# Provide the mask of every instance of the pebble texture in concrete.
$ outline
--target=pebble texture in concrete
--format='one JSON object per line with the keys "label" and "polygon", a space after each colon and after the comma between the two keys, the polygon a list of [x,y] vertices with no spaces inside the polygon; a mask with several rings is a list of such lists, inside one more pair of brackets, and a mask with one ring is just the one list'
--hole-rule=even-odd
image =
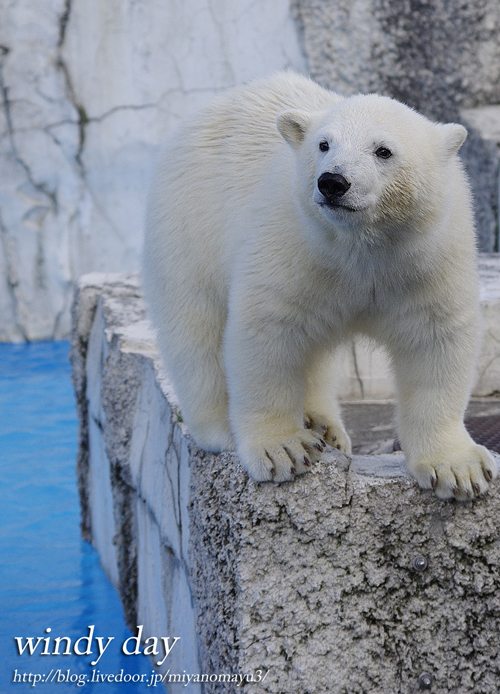
{"label": "pebble texture in concrete", "polygon": [[[102,562],[121,594],[129,624],[144,624],[144,636],[181,636],[180,646],[161,667],[162,672],[221,674],[246,673],[251,681],[243,689],[254,694],[318,694],[414,693],[422,671],[433,676],[432,692],[494,694],[500,688],[500,661],[496,637],[500,629],[500,496],[497,483],[485,497],[469,503],[441,502],[430,492],[422,492],[406,474],[402,454],[347,457],[331,450],[307,475],[281,485],[255,483],[247,477],[233,454],[212,455],[198,449],[190,438],[158,358],[135,276],[89,275],[80,281],[75,301],[72,357],[81,424],[79,470],[84,529],[99,550]],[[241,691],[234,682],[191,686],[195,694]],[[167,684],[167,692],[187,691],[183,684]]]}

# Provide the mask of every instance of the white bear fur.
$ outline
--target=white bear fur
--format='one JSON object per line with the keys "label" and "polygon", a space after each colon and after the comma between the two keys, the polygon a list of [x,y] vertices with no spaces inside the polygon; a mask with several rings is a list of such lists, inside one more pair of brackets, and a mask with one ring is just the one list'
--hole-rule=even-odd
{"label": "white bear fur", "polygon": [[[332,356],[337,346],[357,332],[368,336],[386,347],[394,369],[398,399],[398,432],[409,470],[423,488],[434,488],[439,497],[467,499],[485,491],[498,469],[488,450],[472,441],[463,424],[478,345],[479,319],[475,241],[469,187],[456,153],[467,134],[462,125],[434,123],[399,102],[375,94],[345,98],[290,72],[226,92],[177,131],[165,149],[152,190],[144,251],[143,280],[162,355],[180,401],[183,416],[198,444],[209,451],[236,450],[249,475],[256,480],[287,481],[306,471],[327,443],[349,454],[350,444],[335,397],[336,372]],[[343,207],[327,206],[316,182],[324,171],[339,173],[352,184],[342,199]],[[376,152],[382,146],[393,154],[384,160]],[[318,149],[321,142],[328,143],[328,152]]]}

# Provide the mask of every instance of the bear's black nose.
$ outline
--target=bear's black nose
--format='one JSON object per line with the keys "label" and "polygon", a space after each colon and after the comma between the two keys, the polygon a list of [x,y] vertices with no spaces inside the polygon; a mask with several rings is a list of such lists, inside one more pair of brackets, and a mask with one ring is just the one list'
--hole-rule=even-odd
{"label": "bear's black nose", "polygon": [[343,196],[351,186],[351,184],[345,177],[340,174],[326,172],[321,174],[317,182],[318,188],[321,193],[329,202],[333,203]]}

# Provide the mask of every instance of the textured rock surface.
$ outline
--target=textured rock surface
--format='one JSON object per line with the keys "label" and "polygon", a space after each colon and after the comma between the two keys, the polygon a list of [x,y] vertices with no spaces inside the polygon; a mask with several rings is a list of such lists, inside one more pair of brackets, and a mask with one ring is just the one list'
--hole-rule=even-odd
{"label": "textured rock surface", "polygon": [[460,106],[469,107],[500,102],[500,45],[497,38],[500,28],[500,7],[495,0],[481,0],[475,3],[443,0],[354,0],[295,0],[294,5],[297,17],[301,24],[305,49],[312,75],[324,84],[336,84],[345,93],[377,91],[388,93],[432,116],[442,118]]}
{"label": "textured rock surface", "polygon": [[[480,192],[479,185],[475,185],[477,227],[485,238],[489,233],[491,238],[495,237],[495,227],[498,231],[497,238],[500,239],[500,104],[461,109],[461,120],[469,129],[469,137],[465,144],[465,148],[469,163],[468,167],[471,180],[481,181],[483,188]],[[497,250],[500,246],[497,240]]]}
{"label": "textured rock surface", "polygon": [[466,108],[461,111],[462,115],[470,124],[473,127],[481,133],[483,137],[494,142],[500,148],[500,105],[488,105],[471,108]]}
{"label": "textured rock surface", "polygon": [[[420,672],[429,671],[435,679],[432,691],[492,694],[500,688],[500,659],[495,638],[500,628],[500,525],[500,497],[496,483],[487,496],[472,503],[446,503],[420,491],[404,471],[402,454],[347,457],[332,451],[311,472],[290,484],[258,484],[249,480],[233,454],[211,455],[196,448],[180,418],[172,390],[162,371],[134,276],[90,276],[80,281],[74,313],[72,356],[81,420],[80,483],[85,505],[84,525],[99,550],[104,567],[121,592],[130,624],[144,624],[144,635],[181,636],[180,645],[161,669],[173,673],[267,673],[264,682],[246,684],[245,690],[256,694],[309,693],[353,694],[371,692],[414,693]],[[235,684],[218,682],[188,689],[196,694],[240,691]],[[183,684],[166,684],[168,692],[186,691]],[[415,558],[424,556],[426,568],[419,572]]]}
{"label": "textured rock surface", "polygon": [[[132,420],[140,382],[140,364],[123,349],[110,349],[108,338],[113,327],[138,323],[146,317],[140,296],[137,275],[120,275],[118,283],[116,276],[96,274],[86,276],[85,284],[77,286],[73,308],[73,329],[71,351],[73,381],[76,395],[79,420],[79,443],[77,470],[82,516],[82,533],[85,538],[93,541],[100,554],[103,565],[109,577],[119,590],[128,624],[134,624],[136,617],[136,598],[137,572],[135,538],[135,494],[131,485],[129,462]],[[116,378],[116,373],[121,373],[123,378]],[[147,348],[143,337],[142,348]]]}
{"label": "textured rock surface", "polygon": [[[313,474],[281,487],[256,485],[233,473],[230,460],[205,458],[192,468],[192,527],[194,585],[200,610],[198,620],[202,650],[203,662],[216,671],[229,668],[236,646],[241,670],[271,669],[263,691],[362,693],[371,691],[413,692],[420,672],[431,671],[436,681],[435,692],[496,692],[500,683],[500,663],[495,643],[489,643],[488,633],[495,634],[500,625],[497,563],[499,558],[498,493],[471,506],[442,503],[418,491],[414,483],[395,470],[390,477],[380,478],[373,462],[365,476],[330,459],[314,470]],[[424,556],[429,566],[423,573],[412,568],[415,557]]]}
{"label": "textured rock surface", "polygon": [[[143,636],[180,636],[180,641],[160,670],[178,673],[200,671],[195,619],[188,574],[189,526],[187,504],[189,493],[189,461],[188,440],[174,421],[170,405],[165,395],[169,387],[164,377],[158,375],[159,366],[156,347],[144,317],[144,304],[139,292],[137,275],[93,274],[86,276],[78,283],[73,308],[71,358],[80,425],[77,469],[82,512],[83,535],[94,543],[108,576],[119,592],[127,621],[134,633],[138,624],[144,625]],[[192,694],[201,694],[201,689],[192,684]],[[182,684],[170,691],[186,691]]]}
{"label": "textured rock surface", "polygon": [[481,291],[480,293],[484,333],[474,389],[474,393],[479,396],[498,395],[500,387],[500,295],[500,256],[496,254],[480,256]]}
{"label": "textured rock surface", "polygon": [[170,128],[221,89],[285,67],[305,68],[287,0],[257,0],[251,4],[229,3],[116,0],[16,0],[0,3],[0,340],[55,338],[68,334],[72,282],[83,273],[93,271],[125,271],[138,269],[148,180],[158,148]]}

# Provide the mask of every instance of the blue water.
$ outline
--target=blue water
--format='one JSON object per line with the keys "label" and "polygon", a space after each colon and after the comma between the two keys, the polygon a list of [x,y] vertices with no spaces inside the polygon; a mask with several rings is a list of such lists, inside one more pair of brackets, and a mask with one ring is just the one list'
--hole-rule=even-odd
{"label": "blue water", "polygon": [[[109,694],[146,692],[152,670],[146,656],[124,656],[120,646],[131,634],[124,622],[119,598],[100,567],[96,551],[81,539],[79,526],[80,522],[75,470],[77,426],[74,396],[70,379],[67,342],[45,342],[19,345],[0,344],[0,692],[35,692],[63,694],[72,691],[88,691]],[[77,639],[88,636],[90,624],[95,626],[91,645],[92,655],[40,655],[45,642],[40,641],[33,655],[19,655],[14,637],[22,637],[21,647],[26,644],[26,637],[51,637],[47,650],[54,650],[53,638],[65,636],[71,637],[71,651]],[[97,675],[118,675],[123,668],[122,682],[88,682],[82,687],[81,680]],[[94,668],[89,664],[98,657],[96,636],[104,637],[104,646],[110,636],[114,637]],[[52,671],[50,682],[37,681],[36,674],[46,677]],[[85,651],[88,643],[81,641],[78,650]],[[62,641],[60,651],[64,650],[67,641]],[[134,684],[138,679],[142,674],[143,683]],[[74,680],[80,676],[80,687]]]}

